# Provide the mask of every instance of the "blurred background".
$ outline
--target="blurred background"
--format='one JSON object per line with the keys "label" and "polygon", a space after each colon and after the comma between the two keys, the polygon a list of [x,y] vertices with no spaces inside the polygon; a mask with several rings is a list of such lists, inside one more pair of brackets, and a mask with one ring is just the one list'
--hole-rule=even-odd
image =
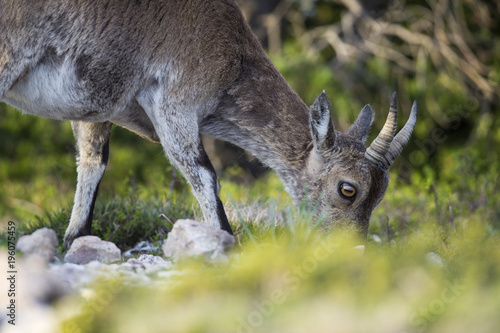
{"label": "blurred background", "polygon": [[[398,91],[401,127],[408,117],[412,101],[418,100],[419,114],[413,138],[390,171],[395,182],[424,184],[423,188],[431,190],[436,186],[468,179],[464,189],[475,186],[474,178],[491,174],[486,182],[498,181],[500,146],[499,90],[500,72],[500,2],[484,0],[430,0],[426,1],[348,0],[239,0],[240,4],[249,23],[277,67],[291,85],[307,104],[311,104],[322,90],[326,91],[332,102],[334,124],[338,130],[345,130],[353,122],[364,105],[371,104],[376,114],[371,140],[381,128],[386,116],[392,91]],[[11,220],[29,220],[47,211],[71,207],[76,180],[74,141],[69,122],[61,122],[25,115],[4,104],[0,104],[0,226]],[[160,146],[150,143],[117,126],[112,133],[109,166],[101,185],[99,198],[124,195],[137,186],[147,190],[149,196],[175,191],[189,191],[181,177],[173,171]],[[225,181],[249,185],[269,175],[265,168],[242,151],[229,145],[205,137],[206,147],[219,174]]]}

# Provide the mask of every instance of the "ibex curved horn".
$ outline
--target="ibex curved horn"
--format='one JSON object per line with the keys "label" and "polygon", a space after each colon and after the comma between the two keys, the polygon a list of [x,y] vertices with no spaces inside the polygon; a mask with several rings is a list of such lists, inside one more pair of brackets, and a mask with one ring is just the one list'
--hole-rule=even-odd
{"label": "ibex curved horn", "polygon": [[397,127],[397,94],[398,93],[394,92],[391,99],[389,114],[388,113],[387,119],[380,133],[366,150],[365,153],[365,157],[370,161],[376,164],[382,163],[387,169],[390,165],[385,157],[389,150],[392,142],[396,133]]}
{"label": "ibex curved horn", "polygon": [[403,129],[400,130],[394,139],[385,157],[388,165],[387,167],[390,167],[394,161],[401,153],[404,148],[408,142],[415,126],[417,117],[417,103],[418,102],[414,101],[409,118]]}

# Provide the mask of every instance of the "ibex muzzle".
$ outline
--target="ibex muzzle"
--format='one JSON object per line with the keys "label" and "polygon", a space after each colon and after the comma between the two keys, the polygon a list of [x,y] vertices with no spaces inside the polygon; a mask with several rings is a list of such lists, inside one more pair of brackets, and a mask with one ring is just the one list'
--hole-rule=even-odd
{"label": "ibex muzzle", "polygon": [[387,170],[407,142],[415,123],[416,105],[404,130],[396,136],[396,102],[393,96],[388,121],[379,136],[365,152],[364,143],[374,114],[369,106],[364,108],[355,124],[344,134],[335,131],[330,118],[330,104],[325,94],[321,94],[309,110],[276,69],[249,28],[234,0],[111,0],[103,1],[77,0],[0,0],[0,99],[30,114],[71,121],[77,142],[78,156],[78,180],[73,210],[65,238],[66,248],[77,237],[91,233],[92,213],[98,187],[108,162],[109,140],[112,124],[122,126],[152,141],[161,143],[170,161],[183,173],[200,205],[207,224],[232,232],[217,192],[216,175],[200,140],[201,133],[206,133],[245,148],[277,172],[296,204],[308,200],[317,210],[317,214],[326,217],[325,228],[338,223],[351,223],[366,232],[371,212],[383,196],[388,184]]}

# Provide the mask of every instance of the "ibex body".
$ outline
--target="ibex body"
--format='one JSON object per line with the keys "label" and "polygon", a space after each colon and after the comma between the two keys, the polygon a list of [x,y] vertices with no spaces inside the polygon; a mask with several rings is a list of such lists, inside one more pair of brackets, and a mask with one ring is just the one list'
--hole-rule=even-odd
{"label": "ibex body", "polygon": [[335,131],[330,118],[330,104],[325,94],[321,94],[309,110],[289,86],[270,61],[246,23],[237,5],[231,0],[113,0],[101,1],[79,0],[0,0],[0,99],[27,113],[72,122],[78,150],[78,180],[71,220],[65,236],[66,247],[76,237],[90,233],[93,207],[99,185],[108,161],[109,138],[112,124],[122,126],[152,141],[161,143],[169,159],[184,175],[200,205],[207,223],[231,232],[217,189],[216,175],[200,140],[200,133],[207,133],[248,150],[277,172],[295,202],[308,201],[326,218],[325,228],[337,223],[351,223],[366,233],[371,212],[382,198],[388,185],[387,169],[401,151],[408,140],[415,122],[416,106],[404,129],[394,138],[396,127],[395,96],[391,102],[391,111],[383,131],[366,151],[364,143],[373,119],[373,112],[369,106],[364,108],[355,124],[345,134]]}

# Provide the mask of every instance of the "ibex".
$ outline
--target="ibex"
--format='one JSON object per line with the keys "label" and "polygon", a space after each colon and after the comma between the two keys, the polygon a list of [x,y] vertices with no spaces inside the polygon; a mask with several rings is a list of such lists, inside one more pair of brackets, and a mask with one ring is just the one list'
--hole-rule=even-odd
{"label": "ibex", "polygon": [[396,98],[393,94],[387,120],[381,132],[367,149],[364,144],[373,120],[373,109],[368,105],[364,107],[354,124],[344,134],[335,130],[330,118],[331,106],[325,92],[321,93],[309,110],[276,69],[251,31],[234,0],[0,0],[0,99],[29,114],[70,121],[77,141],[77,184],[73,209],[64,242],[66,248],[79,236],[90,234],[93,210],[98,187],[108,162],[109,141],[112,124],[124,127],[151,141],[161,143],[168,158],[184,175],[201,207],[206,223],[232,233],[218,191],[216,175],[200,139],[201,133],[206,133],[248,150],[277,173],[295,203],[308,202],[324,220],[324,228],[347,223],[366,234],[371,212],[384,196],[388,183],[388,169],[407,143],[416,121],[416,103],[404,128],[396,135],[397,117]]}

